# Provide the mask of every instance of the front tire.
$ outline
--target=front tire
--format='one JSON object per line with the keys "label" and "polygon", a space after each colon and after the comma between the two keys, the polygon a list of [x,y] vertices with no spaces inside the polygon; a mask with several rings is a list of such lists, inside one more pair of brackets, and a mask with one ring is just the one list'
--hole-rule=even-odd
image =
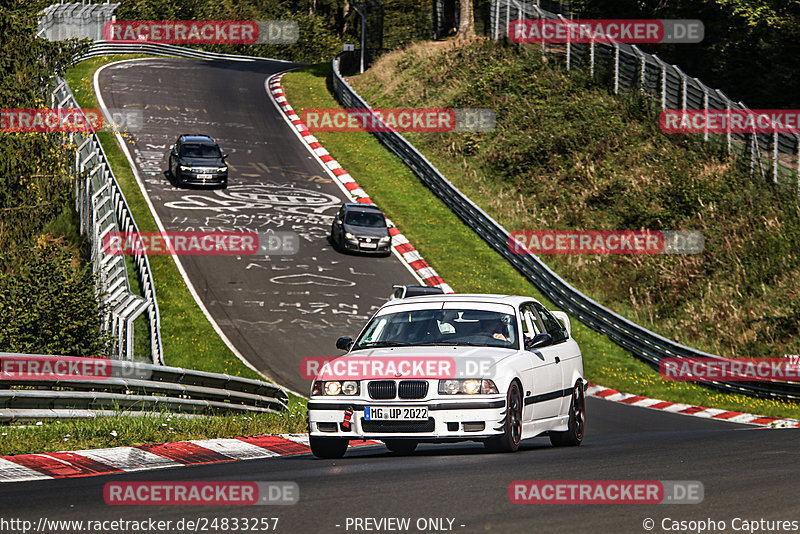
{"label": "front tire", "polygon": [[319,458],[334,459],[342,458],[344,456],[349,444],[349,440],[340,438],[325,438],[310,436],[309,440],[312,453]]}
{"label": "front tire", "polygon": [[385,440],[384,443],[387,448],[392,452],[401,455],[408,455],[414,452],[419,442],[412,440],[392,439],[394,440]]}
{"label": "front tire", "polygon": [[503,426],[504,432],[502,435],[488,439],[484,443],[485,447],[492,452],[514,452],[518,450],[521,441],[522,429],[522,421],[523,403],[519,384],[515,381],[510,385],[507,397],[507,408]]}
{"label": "front tire", "polygon": [[569,414],[568,430],[563,432],[551,432],[549,436],[552,446],[578,446],[581,444],[585,428],[585,404],[584,389],[582,384],[579,382],[574,386],[571,400]]}

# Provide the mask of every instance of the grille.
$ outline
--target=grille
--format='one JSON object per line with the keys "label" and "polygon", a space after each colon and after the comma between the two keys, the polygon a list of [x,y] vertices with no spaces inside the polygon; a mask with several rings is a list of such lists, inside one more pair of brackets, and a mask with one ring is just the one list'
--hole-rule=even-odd
{"label": "grille", "polygon": [[371,381],[368,385],[368,391],[371,398],[376,399],[394,399],[396,396],[396,383],[393,381]]}
{"label": "grille", "polygon": [[404,433],[427,432],[433,432],[435,427],[434,419],[430,418],[426,421],[368,421],[363,418],[361,420],[361,427],[364,432],[371,433]]}
{"label": "grille", "polygon": [[420,380],[405,380],[399,382],[399,397],[402,399],[422,399],[427,395],[428,387],[428,382]]}
{"label": "grille", "polygon": [[206,168],[194,167],[193,169],[192,167],[192,172],[203,174],[214,173],[218,172],[216,167],[212,168]]}

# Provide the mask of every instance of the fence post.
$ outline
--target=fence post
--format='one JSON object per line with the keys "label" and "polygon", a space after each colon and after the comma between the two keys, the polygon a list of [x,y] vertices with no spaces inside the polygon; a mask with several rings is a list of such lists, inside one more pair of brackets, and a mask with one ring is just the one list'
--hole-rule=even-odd
{"label": "fence post", "polygon": [[590,72],[592,79],[594,79],[595,69],[595,44],[594,37],[592,34],[592,39],[590,43]]}
{"label": "fence post", "polygon": [[666,63],[661,60],[657,55],[653,55],[653,57],[661,68],[660,80],[661,82],[661,105],[662,109],[667,109],[666,94],[666,74],[667,76],[666,67]]}
{"label": "fence post", "polygon": [[693,79],[698,83],[699,87],[703,90],[703,108],[705,112],[706,116],[706,120],[704,122],[704,141],[708,142],[709,138],[708,122],[709,100],[709,96],[707,87],[703,84],[696,78]]}
{"label": "fence post", "polygon": [[778,184],[779,147],[779,134],[776,130],[773,134],[773,183]]}
{"label": "fence post", "polygon": [[636,45],[632,45],[632,48],[637,56],[639,63],[639,73],[640,81],[639,79],[640,92],[643,93],[645,92],[645,74],[646,62],[644,57],[644,53],[640,51]]}
{"label": "fence post", "polygon": [[618,43],[614,43],[615,49],[615,58],[614,93],[619,95],[619,87],[620,65],[620,47]]}
{"label": "fence post", "polygon": [[730,127],[731,107],[731,100],[721,91],[715,88],[715,91],[720,98],[725,102],[726,106],[726,117],[728,126],[726,134],[727,140],[727,153],[730,155],[732,151],[732,128]]}
{"label": "fence post", "polygon": [[[566,54],[566,68],[569,72],[571,65],[571,42],[569,32],[569,25],[567,31]],[[562,23],[566,24],[566,20],[560,13],[558,17],[562,22]]]}

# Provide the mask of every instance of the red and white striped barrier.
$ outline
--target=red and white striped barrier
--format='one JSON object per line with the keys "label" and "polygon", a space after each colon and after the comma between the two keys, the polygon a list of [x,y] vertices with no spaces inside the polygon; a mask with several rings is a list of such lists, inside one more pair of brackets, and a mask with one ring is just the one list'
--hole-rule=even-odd
{"label": "red and white striped barrier", "polygon": [[[288,102],[279,83],[284,74],[272,76],[268,82],[268,91],[277,105],[283,112],[311,153],[321,161],[329,175],[345,189],[354,202],[369,204],[375,204],[364,190],[342,167],[328,152],[309,130]],[[387,219],[392,237],[392,245],[403,261],[407,263],[427,285],[439,287],[446,293],[455,293],[452,289],[424,259],[408,240],[392,222]]]}

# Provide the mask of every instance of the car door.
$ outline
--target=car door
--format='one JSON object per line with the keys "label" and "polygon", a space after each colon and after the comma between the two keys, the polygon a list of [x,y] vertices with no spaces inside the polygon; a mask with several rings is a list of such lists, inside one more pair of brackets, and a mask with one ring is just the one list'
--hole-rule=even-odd
{"label": "car door", "polygon": [[343,205],[337,213],[332,224],[332,229],[331,236],[335,243],[340,242],[342,227],[345,212],[345,208]]}
{"label": "car door", "polygon": [[544,327],[535,311],[532,302],[523,304],[520,308],[520,315],[522,322],[524,352],[531,362],[530,369],[526,372],[529,376],[523,376],[524,382],[524,404],[523,419],[528,420],[536,420],[559,416],[561,405],[560,393],[562,388],[561,370],[558,364],[558,347],[553,345],[531,349],[530,344],[536,335],[545,331]]}
{"label": "car door", "polygon": [[571,379],[572,374],[569,361],[564,361],[569,359],[570,353],[567,343],[569,336],[565,327],[544,306],[537,302],[534,302],[533,307],[539,317],[546,332],[552,336],[552,344],[547,348],[551,349],[556,361],[556,367],[558,371],[559,380],[554,386],[554,392],[559,392],[563,393],[557,399],[559,406],[558,413],[566,413],[569,408],[570,397],[564,394],[571,391],[572,384],[568,383]]}

